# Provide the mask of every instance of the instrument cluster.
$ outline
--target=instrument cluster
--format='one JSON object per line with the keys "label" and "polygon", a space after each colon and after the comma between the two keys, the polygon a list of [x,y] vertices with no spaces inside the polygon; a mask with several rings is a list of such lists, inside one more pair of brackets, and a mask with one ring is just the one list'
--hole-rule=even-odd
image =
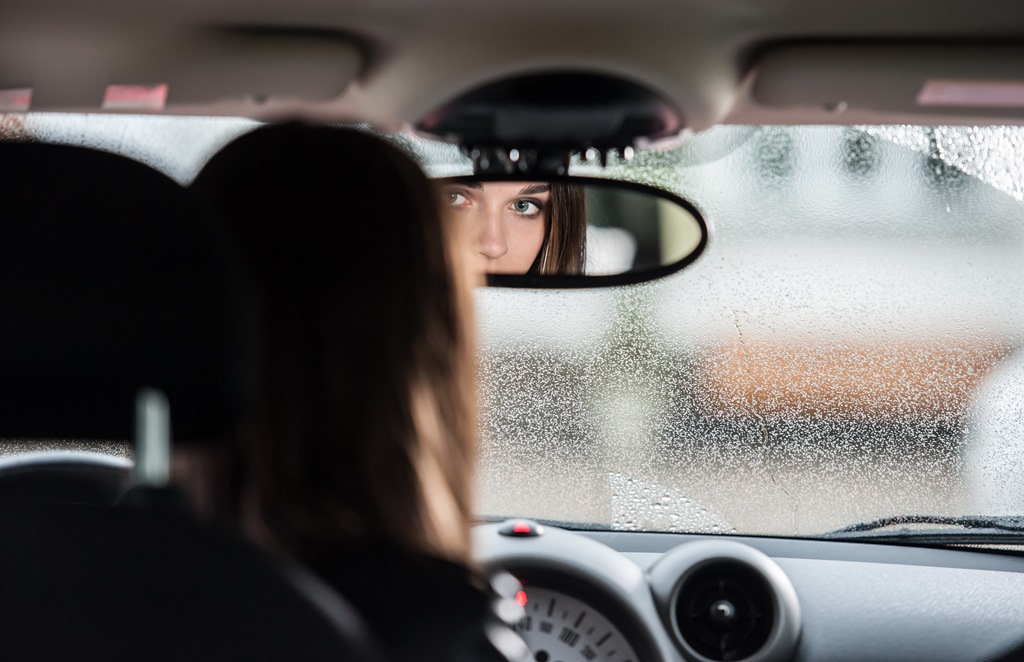
{"label": "instrument cluster", "polygon": [[793,657],[800,634],[800,609],[796,593],[785,572],[767,555],[745,544],[724,539],[688,541],[663,554],[646,570],[633,560],[607,546],[579,534],[525,520],[510,520],[475,528],[476,555],[482,563],[510,571],[524,586],[516,598],[527,614],[517,627],[538,662],[600,661],[615,662],[659,662],[683,658],[697,662],[728,660],[781,660]]}

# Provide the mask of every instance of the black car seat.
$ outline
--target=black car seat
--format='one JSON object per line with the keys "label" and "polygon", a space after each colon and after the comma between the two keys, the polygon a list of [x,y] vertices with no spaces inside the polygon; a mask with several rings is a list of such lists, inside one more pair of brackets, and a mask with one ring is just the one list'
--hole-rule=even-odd
{"label": "black car seat", "polygon": [[[16,660],[90,659],[125,660],[267,659],[362,660],[371,656],[363,624],[346,603],[312,577],[227,533],[200,523],[181,507],[167,487],[169,424],[179,438],[215,439],[236,422],[254,392],[256,344],[251,304],[228,242],[191,202],[188,193],[159,173],[122,157],[74,147],[36,144],[0,144],[0,375],[0,439],[137,439],[140,484],[117,507],[7,499],[0,503],[0,658]],[[77,480],[107,476],[109,463],[79,459]],[[32,473],[27,464],[14,473]]]}
{"label": "black car seat", "polygon": [[29,503],[63,503],[109,505],[114,504],[129,486],[134,462],[126,458],[98,452],[67,450],[45,451],[13,454],[0,460],[0,506],[8,505],[23,506]]}

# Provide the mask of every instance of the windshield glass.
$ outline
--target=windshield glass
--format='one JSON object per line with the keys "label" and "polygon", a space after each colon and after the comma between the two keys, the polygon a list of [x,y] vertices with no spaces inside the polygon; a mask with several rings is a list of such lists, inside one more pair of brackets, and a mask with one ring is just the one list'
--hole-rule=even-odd
{"label": "windshield glass", "polygon": [[[629,530],[724,532],[775,535],[814,535],[861,521],[908,513],[943,515],[1024,513],[1024,355],[1020,354],[1024,324],[1024,169],[1021,129],[944,127],[719,127],[665,152],[641,152],[630,162],[616,161],[607,169],[576,162],[574,173],[621,178],[662,187],[693,201],[711,225],[709,247],[693,266],[663,281],[592,291],[480,290],[477,298],[483,348],[480,360],[485,444],[479,491],[480,511],[494,515],[521,515]],[[434,149],[422,152],[447,174],[457,165],[457,156],[442,157]]]}
{"label": "windshield glass", "polygon": [[[854,523],[908,513],[944,515],[1024,513],[1024,156],[1024,130],[1010,127],[718,127],[664,151],[639,150],[630,162],[613,158],[608,168],[574,161],[573,173],[653,184],[694,202],[711,229],[708,247],[693,265],[658,282],[593,290],[478,289],[482,447],[476,510],[484,516],[518,515],[618,529],[810,536]],[[254,123],[231,119],[35,115],[2,118],[0,133],[126,152],[186,184],[215,150]],[[388,137],[409,150],[433,177],[469,175],[469,163],[454,147],[401,135]]]}

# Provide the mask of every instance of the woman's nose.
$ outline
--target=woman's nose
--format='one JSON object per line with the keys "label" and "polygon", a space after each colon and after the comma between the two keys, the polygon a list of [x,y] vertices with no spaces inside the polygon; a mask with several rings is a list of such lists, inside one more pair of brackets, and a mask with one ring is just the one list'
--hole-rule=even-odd
{"label": "woman's nose", "polygon": [[505,255],[508,251],[508,246],[503,232],[500,223],[493,219],[484,219],[478,241],[477,246],[479,253],[490,259],[497,259]]}

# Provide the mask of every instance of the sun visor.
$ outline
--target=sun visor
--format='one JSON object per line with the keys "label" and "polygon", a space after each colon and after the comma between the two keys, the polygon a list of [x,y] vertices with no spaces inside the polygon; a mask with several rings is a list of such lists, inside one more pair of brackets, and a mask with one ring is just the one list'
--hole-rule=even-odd
{"label": "sun visor", "polygon": [[762,108],[783,110],[803,109],[824,115],[871,112],[912,117],[964,117],[1011,118],[1024,116],[1024,48],[1010,46],[934,45],[812,45],[803,44],[769,48],[756,60],[752,99]]}
{"label": "sun visor", "polygon": [[0,89],[31,90],[31,111],[101,109],[117,111],[152,112],[175,106],[199,106],[234,101],[258,103],[281,100],[326,101],[338,97],[363,68],[363,54],[358,42],[344,35],[309,32],[217,29],[167,35],[102,31],[78,33],[61,43],[74,45],[58,54],[44,51],[49,40],[26,40],[25,49],[17,49],[0,69]]}

